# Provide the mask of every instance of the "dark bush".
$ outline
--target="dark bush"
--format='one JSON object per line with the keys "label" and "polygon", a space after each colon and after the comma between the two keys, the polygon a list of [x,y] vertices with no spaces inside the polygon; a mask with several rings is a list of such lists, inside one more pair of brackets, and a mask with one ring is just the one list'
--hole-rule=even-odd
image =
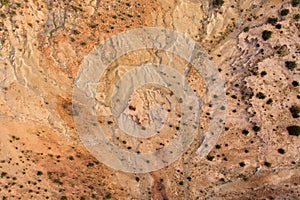
{"label": "dark bush", "polygon": [[300,135],[300,127],[295,125],[291,126],[289,126],[286,128],[289,134],[289,135],[298,136]]}
{"label": "dark bush", "polygon": [[271,17],[273,18],[268,18],[267,23],[274,25],[278,22],[278,18],[275,18]]}
{"label": "dark bush", "polygon": [[265,41],[271,38],[272,34],[272,31],[264,30],[262,33],[262,37],[264,41],[265,39]]}
{"label": "dark bush", "polygon": [[245,163],[243,162],[241,162],[239,163],[240,167],[244,167],[245,165]]}
{"label": "dark bush", "polygon": [[224,0],[213,0],[213,6],[218,7],[222,6],[224,4]]}
{"label": "dark bush", "polygon": [[280,14],[282,15],[280,16],[285,16],[289,14],[289,9],[285,9],[281,10]]}
{"label": "dark bush", "polygon": [[265,166],[270,167],[271,167],[271,163],[270,163],[266,161],[264,163]]}
{"label": "dark bush", "polygon": [[256,132],[260,131],[261,129],[259,126],[255,125],[255,127],[254,125],[252,129]]}
{"label": "dark bush", "polygon": [[242,130],[242,134],[246,135],[250,132],[248,130]]}
{"label": "dark bush", "polygon": [[266,71],[262,71],[261,73],[261,77],[263,77],[268,74],[267,73]]}
{"label": "dark bush", "polygon": [[259,91],[256,95],[257,98],[261,99],[265,99],[265,97],[266,97],[264,93],[260,92]]}
{"label": "dark bush", "polygon": [[39,176],[43,174],[43,172],[41,171],[37,171],[37,175]]}
{"label": "dark bush", "polygon": [[250,28],[248,26],[243,29],[244,32],[248,32]]}
{"label": "dark bush", "polygon": [[276,24],[275,28],[277,29],[281,29],[282,27],[282,25],[280,24]]}
{"label": "dark bush", "polygon": [[285,65],[289,70],[292,70],[296,68],[297,67],[297,63],[294,61],[287,61],[286,60]]}
{"label": "dark bush", "polygon": [[296,14],[295,16],[294,14],[294,19],[298,21],[300,18],[300,14]]}
{"label": "dark bush", "polygon": [[283,154],[285,153],[285,150],[281,148],[279,148],[278,151],[278,153]]}
{"label": "dark bush", "polygon": [[300,108],[297,106],[293,106],[289,109],[294,119],[295,118],[299,118]]}
{"label": "dark bush", "polygon": [[298,81],[294,81],[293,80],[292,85],[295,87],[299,86],[299,82]]}
{"label": "dark bush", "polygon": [[292,6],[296,7],[297,6],[300,4],[300,0],[292,0]]}
{"label": "dark bush", "polygon": [[266,104],[272,104],[273,102],[273,100],[271,98],[267,100]]}

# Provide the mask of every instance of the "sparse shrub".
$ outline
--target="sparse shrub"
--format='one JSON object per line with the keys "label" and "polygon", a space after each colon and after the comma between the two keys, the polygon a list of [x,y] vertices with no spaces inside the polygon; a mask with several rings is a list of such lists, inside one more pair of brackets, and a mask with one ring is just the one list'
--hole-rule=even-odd
{"label": "sparse shrub", "polygon": [[274,17],[270,18],[268,18],[267,23],[274,25],[278,22],[278,18]]}
{"label": "sparse shrub", "polygon": [[44,173],[41,171],[37,171],[37,175],[40,176]]}
{"label": "sparse shrub", "polygon": [[207,155],[206,159],[207,157],[207,160],[212,161],[214,158],[214,156]]}
{"label": "sparse shrub", "polygon": [[224,4],[224,0],[213,0],[213,6],[218,7],[222,6]]}
{"label": "sparse shrub", "polygon": [[273,102],[273,100],[271,98],[267,100],[266,104],[272,104]]}
{"label": "sparse shrub", "polygon": [[276,46],[275,49],[277,50],[277,54],[279,54],[281,56],[285,56],[289,54],[289,50],[287,45],[286,44],[281,46]]}
{"label": "sparse shrub", "polygon": [[94,163],[90,162],[87,164],[87,167],[93,167],[94,165]]}
{"label": "sparse shrub", "polygon": [[300,0],[292,0],[292,6],[296,7],[297,6],[300,4]]}
{"label": "sparse shrub", "polygon": [[1,177],[2,178],[6,176],[8,174],[5,172],[1,172],[0,178]]}
{"label": "sparse shrub", "polygon": [[9,0],[0,0],[0,3],[3,5],[8,5],[9,4]]}
{"label": "sparse shrub", "polygon": [[277,29],[281,29],[282,27],[282,25],[280,24],[276,24],[275,27]]}
{"label": "sparse shrub", "polygon": [[240,167],[244,167],[245,165],[245,163],[243,162],[241,162],[239,163]]}
{"label": "sparse shrub", "polygon": [[262,71],[261,73],[261,77],[263,77],[267,75],[267,72],[266,71]]}
{"label": "sparse shrub", "polygon": [[4,19],[6,18],[6,15],[4,13],[0,13],[0,17]]}
{"label": "sparse shrub", "polygon": [[299,86],[299,82],[297,81],[293,81],[292,84],[294,87],[298,87]]}
{"label": "sparse shrub", "polygon": [[300,14],[296,14],[295,16],[294,14],[294,19],[298,21],[300,18]]}
{"label": "sparse shrub", "polygon": [[285,150],[281,148],[279,148],[278,151],[278,153],[283,154],[285,153]]}
{"label": "sparse shrub", "polygon": [[107,200],[111,199],[111,194],[110,193],[106,195],[105,198]]}
{"label": "sparse shrub", "polygon": [[270,163],[266,161],[264,163],[265,166],[270,167],[271,167],[271,163]]}
{"label": "sparse shrub", "polygon": [[245,27],[243,30],[244,32],[248,32],[250,28],[249,27],[250,26]]}
{"label": "sparse shrub", "polygon": [[77,30],[73,30],[73,34],[77,35],[81,33]]}
{"label": "sparse shrub", "polygon": [[70,160],[74,160],[74,157],[73,156],[69,156],[68,159]]}
{"label": "sparse shrub", "polygon": [[242,130],[242,134],[247,135],[248,135],[249,131],[247,130]]}
{"label": "sparse shrub", "polygon": [[289,14],[289,9],[285,9],[281,10],[280,14],[282,15],[280,16],[285,16]]}
{"label": "sparse shrub", "polygon": [[254,125],[252,129],[254,130],[252,131],[258,132],[262,129],[258,126],[256,125],[255,126]]}
{"label": "sparse shrub", "polygon": [[90,27],[94,29],[95,28],[99,25],[97,24],[91,24]]}
{"label": "sparse shrub", "polygon": [[295,106],[293,106],[289,109],[294,119],[295,118],[299,118],[300,108],[299,107],[294,105]]}
{"label": "sparse shrub", "polygon": [[294,61],[287,61],[286,60],[285,65],[289,70],[292,70],[296,68],[297,67],[297,63]]}
{"label": "sparse shrub", "polygon": [[256,95],[257,98],[261,99],[265,99],[265,97],[266,97],[264,93],[260,92],[259,91]]}
{"label": "sparse shrub", "polygon": [[262,37],[264,41],[265,41],[271,38],[272,34],[272,31],[264,30],[262,33]]}
{"label": "sparse shrub", "polygon": [[291,126],[289,126],[286,128],[289,134],[289,135],[298,136],[300,135],[300,127],[295,125]]}

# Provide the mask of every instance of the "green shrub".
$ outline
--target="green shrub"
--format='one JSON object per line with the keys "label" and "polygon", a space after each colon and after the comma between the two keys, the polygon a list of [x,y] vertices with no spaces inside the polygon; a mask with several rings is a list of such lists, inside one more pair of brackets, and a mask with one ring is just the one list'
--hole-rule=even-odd
{"label": "green shrub", "polygon": [[296,68],[297,67],[297,63],[294,61],[287,61],[286,60],[285,65],[289,70],[292,70]]}
{"label": "green shrub", "polygon": [[0,17],[4,19],[6,18],[6,15],[4,13],[0,13]]}
{"label": "green shrub", "polygon": [[289,135],[298,136],[300,135],[300,127],[295,125],[291,126],[289,126],[286,128],[289,134]]}
{"label": "green shrub", "polygon": [[264,30],[262,33],[262,37],[264,41],[265,39],[265,41],[271,38],[272,34],[272,31]]}
{"label": "green shrub", "polygon": [[289,49],[287,45],[283,45],[281,46],[277,46],[274,48],[278,51],[276,53],[280,55],[281,56],[285,56],[289,54]]}
{"label": "green shrub", "polygon": [[300,14],[296,14],[295,16],[294,14],[294,19],[298,21],[300,18]]}
{"label": "green shrub", "polygon": [[280,16],[285,16],[289,14],[289,9],[285,9],[281,10],[280,14],[282,15]]}
{"label": "green shrub", "polygon": [[9,4],[9,0],[0,0],[0,3],[3,5],[8,5]]}

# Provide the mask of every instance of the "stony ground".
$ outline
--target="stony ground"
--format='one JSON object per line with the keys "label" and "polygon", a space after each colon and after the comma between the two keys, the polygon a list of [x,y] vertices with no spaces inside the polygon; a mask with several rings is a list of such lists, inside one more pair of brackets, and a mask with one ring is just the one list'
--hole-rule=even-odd
{"label": "stony ground", "polygon": [[[300,199],[300,140],[296,132],[287,131],[289,126],[300,126],[299,118],[300,96],[299,86],[300,76],[299,60],[300,46],[300,11],[296,1],[226,0],[223,5],[218,6],[207,0],[159,0],[71,1],[0,0],[0,162],[0,198],[5,199]],[[205,124],[209,117],[209,113],[202,113],[200,135],[181,158],[167,167],[154,172],[143,174],[133,174],[116,171],[104,165],[90,154],[81,143],[72,118],[72,94],[73,84],[85,56],[101,41],[119,32],[145,26],[168,28],[186,33],[206,49],[226,82],[226,120],[225,127],[215,147],[205,159],[200,159],[196,153],[206,128]],[[143,113],[138,110],[131,114],[139,119]],[[132,103],[142,101],[137,93]],[[197,91],[200,95],[203,84],[199,77],[200,83]],[[120,146],[128,148],[127,142],[120,142]],[[131,59],[136,61],[139,57],[138,53]]]}

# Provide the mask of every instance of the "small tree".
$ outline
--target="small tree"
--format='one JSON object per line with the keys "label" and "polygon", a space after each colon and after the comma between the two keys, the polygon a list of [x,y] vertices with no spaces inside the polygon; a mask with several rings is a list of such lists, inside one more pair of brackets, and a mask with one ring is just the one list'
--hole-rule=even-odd
{"label": "small tree", "polygon": [[272,34],[272,31],[264,30],[262,33],[262,37],[264,41],[265,39],[265,41],[271,38]]}

